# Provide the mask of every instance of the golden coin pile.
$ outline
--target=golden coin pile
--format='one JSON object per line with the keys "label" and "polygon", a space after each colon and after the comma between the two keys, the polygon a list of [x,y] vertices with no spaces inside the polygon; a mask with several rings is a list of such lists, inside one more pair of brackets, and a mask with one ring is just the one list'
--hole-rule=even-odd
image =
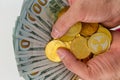
{"label": "golden coin pile", "polygon": [[[63,47],[69,49],[73,54],[76,58],[81,60],[82,58],[83,62],[85,60],[89,60],[91,55],[95,55],[95,56],[108,50],[110,46],[112,39],[112,37],[110,31],[106,28],[101,25],[102,24],[94,23],[85,23],[79,22],[75,24],[60,38],[55,40],[50,41],[47,45],[45,49],[45,52],[48,59],[54,62],[59,62],[61,61],[57,54],[57,52],[56,52],[59,47]],[[61,10],[59,14],[59,18],[63,13],[65,13],[68,8],[64,8],[66,9]]]}

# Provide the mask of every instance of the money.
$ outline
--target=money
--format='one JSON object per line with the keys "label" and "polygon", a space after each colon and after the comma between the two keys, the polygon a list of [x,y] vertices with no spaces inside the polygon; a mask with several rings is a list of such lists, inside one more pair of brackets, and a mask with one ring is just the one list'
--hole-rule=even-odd
{"label": "money", "polygon": [[[85,62],[89,60],[90,59],[92,58],[87,58],[91,55],[94,54],[94,55],[102,53],[108,50],[110,46],[111,40],[112,42],[112,37],[110,32],[109,30],[105,28],[101,25],[97,23],[87,23],[79,22],[77,23],[72,26],[71,27],[61,38],[58,39],[63,42],[64,42],[64,43],[66,47],[64,48],[67,48],[73,53],[76,58],[81,60],[82,58],[84,63]],[[55,44],[51,44],[50,46],[48,42],[49,47],[48,46],[47,51],[46,53],[51,51],[51,54],[55,55],[54,54],[55,52],[54,53],[52,53],[52,49],[54,49],[52,46],[54,46],[60,42],[56,42]],[[70,7],[65,7],[67,8],[63,8],[60,12],[59,10],[58,18],[64,14],[68,9]],[[56,60],[56,58],[60,58],[57,55],[55,56],[54,57],[52,61]],[[52,55],[46,55],[50,60],[51,56]],[[62,45],[59,45],[59,47],[62,47]],[[55,50],[56,51],[57,47],[55,49]],[[84,60],[85,59],[87,60]]]}
{"label": "money", "polygon": [[59,74],[59,78],[54,78],[57,80],[63,80],[66,76],[67,75],[71,72],[67,70],[68,71],[66,71],[60,75]]}
{"label": "money", "polygon": [[61,70],[56,72],[57,73],[54,73],[50,76],[45,79],[46,80],[51,80],[55,78],[56,78],[67,70],[66,68],[62,68]]}
{"label": "money", "polygon": [[106,34],[102,33],[94,33],[96,34],[92,35],[88,41],[88,46],[91,50],[93,53],[94,54],[98,54],[106,51],[106,49],[107,51],[110,46],[110,42],[111,42],[109,38]]}
{"label": "money", "polygon": [[34,56],[30,57],[28,56],[26,57],[27,56],[24,57],[16,58],[18,63],[18,65],[27,63],[28,62],[32,62],[40,60],[47,59],[46,56],[38,56],[32,57]]}
{"label": "money", "polygon": [[80,33],[81,35],[86,36],[90,36],[96,32],[98,28],[98,24],[96,23],[82,23],[82,29]]}
{"label": "money", "polygon": [[41,43],[41,41],[44,41],[44,42],[46,41],[41,38],[36,34],[27,26],[22,24],[20,20],[20,18],[18,18],[18,20],[15,30],[16,28],[16,31],[13,36],[17,38],[20,38],[25,39],[29,41],[29,40],[33,42],[38,42],[40,44],[43,44],[43,42]]}
{"label": "money", "polygon": [[109,35],[108,36],[111,42],[112,40],[112,36],[110,31],[106,28],[100,24],[99,23],[99,27],[97,31],[97,32],[101,32],[107,34],[105,35]]}
{"label": "money", "polygon": [[47,44],[45,49],[45,53],[48,59],[55,62],[60,62],[61,61],[58,55],[57,54],[57,49],[60,47],[65,47],[65,44],[59,40],[53,40],[51,41]]}
{"label": "money", "polygon": [[[45,55],[45,49],[46,43],[52,39],[50,35],[52,29],[52,25],[53,25],[56,19],[55,18],[57,17],[54,17],[54,19],[50,16],[52,15],[53,16],[57,15],[57,14],[61,8],[62,9],[65,5],[66,7],[67,1],[63,0],[28,0],[24,0],[24,1],[20,15],[17,20],[16,22],[16,26],[14,30],[13,37],[13,42],[15,54],[16,61],[18,66],[18,70],[21,76],[22,76],[27,80],[42,80],[49,79],[47,75],[52,76],[51,73],[55,73],[60,71],[60,69],[63,69],[65,72],[63,76],[67,74],[69,71],[62,65],[64,64],[58,63],[54,63],[48,60],[46,56]],[[52,6],[56,6],[55,5],[59,6],[59,10],[56,9]],[[58,77],[59,76],[56,77],[53,77],[57,79]],[[54,11],[55,9],[56,10],[55,14]],[[52,14],[50,15],[49,13],[51,13],[52,11]],[[54,10],[53,9],[51,8],[54,8]],[[49,74],[48,72],[49,70]],[[55,74],[53,75],[55,76]],[[47,12],[48,11],[48,14]]]}
{"label": "money", "polygon": [[81,23],[79,22],[75,24],[68,30],[69,31],[64,34],[66,35],[64,35],[59,39],[62,41],[67,42],[65,41],[70,41],[74,39],[76,35],[80,33],[82,26],[81,28]]}
{"label": "money", "polygon": [[[20,15],[17,20],[13,35],[13,43],[16,61],[17,63],[18,70],[21,76],[26,80],[79,80],[79,78],[73,73],[66,69],[64,65],[61,63],[56,51],[58,47],[64,47],[68,49],[79,59],[85,63],[94,56],[96,56],[105,51],[109,50],[110,45],[112,40],[112,36],[109,30],[100,24],[96,23],[85,23],[79,22],[73,25],[65,34],[65,35],[58,39],[57,40],[53,40],[51,36],[52,27],[58,18],[65,12],[66,12],[69,7],[68,1],[66,0],[24,0]],[[48,48],[47,49],[47,50],[44,49]]]}
{"label": "money", "polygon": [[66,68],[62,65],[55,67],[55,69],[49,70],[51,69],[46,70],[46,72],[45,73],[40,75],[40,76],[35,78],[34,80],[39,80],[41,78],[46,76],[47,74],[47,76],[53,74],[51,73],[56,73],[56,72],[61,70],[62,68]]}
{"label": "money", "polygon": [[87,45],[87,39],[85,39],[85,38],[81,36],[73,40],[71,44],[70,49],[73,53],[77,59],[84,59],[89,56],[91,52],[88,46]]}
{"label": "money", "polygon": [[[39,63],[36,67],[35,65],[33,69],[33,66],[32,68],[28,68],[27,70],[27,68],[23,70],[19,70],[20,75],[22,76],[28,74],[30,74],[37,71],[41,71],[41,72],[46,70],[50,68],[53,69],[55,68],[53,67],[60,65],[59,63],[53,63],[53,64],[42,66],[38,66],[40,65]],[[19,68],[18,67],[18,69],[19,69]]]}

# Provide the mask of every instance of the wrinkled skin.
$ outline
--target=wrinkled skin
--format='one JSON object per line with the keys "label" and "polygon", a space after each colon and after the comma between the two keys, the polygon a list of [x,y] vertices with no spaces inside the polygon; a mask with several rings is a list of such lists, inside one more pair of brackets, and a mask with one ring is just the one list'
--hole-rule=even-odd
{"label": "wrinkled skin", "polygon": [[[120,5],[120,0],[68,0],[70,5],[70,7],[66,13],[58,19],[54,26],[51,34],[53,37],[54,38],[58,38],[65,34],[70,27],[71,26],[77,22],[79,21],[82,22],[87,22],[91,23],[93,22],[97,23],[101,23],[106,26],[113,27],[119,25],[120,25],[120,10],[119,3]],[[71,71],[76,74],[81,78],[84,80],[120,80],[120,32],[114,31],[116,32],[111,32],[113,37],[110,49],[106,52],[99,55],[93,58],[86,63],[79,61],[75,58],[69,50],[63,48],[59,48],[57,51],[59,56],[66,67]]]}

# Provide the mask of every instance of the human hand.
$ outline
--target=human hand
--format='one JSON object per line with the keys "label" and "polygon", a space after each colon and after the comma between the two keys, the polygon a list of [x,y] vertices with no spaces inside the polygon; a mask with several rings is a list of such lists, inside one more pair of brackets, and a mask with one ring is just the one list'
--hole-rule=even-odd
{"label": "human hand", "polygon": [[[76,74],[80,77],[85,80],[120,80],[120,62],[119,64],[120,58],[120,49],[119,51],[120,45],[120,32],[112,32],[113,40],[113,41],[109,50],[108,51],[93,58],[86,63],[84,63],[76,59],[69,50],[68,50],[61,48],[58,49],[58,54],[65,65],[69,70]],[[120,24],[120,18],[117,16],[120,15],[116,12],[119,12],[120,8],[119,10],[117,10],[118,8],[116,7],[119,2],[120,4],[120,0],[116,0],[116,6],[113,0],[98,0],[100,1],[93,0],[91,3],[90,0],[86,0],[89,2],[85,2],[84,0],[68,0],[71,1],[69,10],[62,16],[60,17],[53,27],[52,33],[50,34],[54,37],[52,38],[57,38],[61,37],[64,33],[66,33],[69,28],[74,24],[79,21],[84,22],[89,22],[89,23],[93,22],[98,23],[96,22],[101,23],[108,26],[115,26]],[[107,2],[108,1],[107,5],[104,4]],[[102,2],[102,1],[106,1],[106,2]],[[112,1],[113,3],[110,2]]]}
{"label": "human hand", "polygon": [[61,37],[62,35],[66,33],[69,28],[74,24],[79,21],[82,22],[97,23],[101,23],[105,25],[106,26],[107,26],[111,27],[116,26],[120,24],[120,10],[119,3],[120,5],[120,0],[91,0],[93,1],[89,0],[69,0],[70,4],[70,7],[66,13],[59,18],[53,27],[52,34],[51,32],[52,36],[52,37],[57,38]]}
{"label": "human hand", "polygon": [[58,51],[57,50],[59,56],[66,67],[71,71],[76,74],[81,78],[84,80],[120,80],[120,45],[119,47],[120,43],[120,32],[112,32],[113,37],[113,41],[109,50],[108,51],[93,58],[86,63],[81,62],[81,61],[76,59],[69,50],[63,48],[59,48]]}
{"label": "human hand", "polygon": [[107,52],[100,54],[97,56],[93,58],[86,63],[84,63],[76,59],[69,50],[63,48],[59,48],[58,51],[57,50],[59,56],[66,67],[71,71],[76,74],[81,78],[84,80],[120,80],[120,74],[119,76],[120,72],[120,45],[119,47],[120,43],[120,32],[112,32],[113,37],[113,41],[110,48]]}

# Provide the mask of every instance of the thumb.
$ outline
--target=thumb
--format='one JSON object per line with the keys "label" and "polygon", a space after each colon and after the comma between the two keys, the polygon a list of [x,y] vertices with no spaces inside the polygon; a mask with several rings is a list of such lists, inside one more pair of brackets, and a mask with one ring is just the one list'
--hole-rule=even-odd
{"label": "thumb", "polygon": [[79,17],[75,14],[78,13],[74,11],[74,13],[73,14],[73,9],[71,9],[71,6],[66,13],[65,13],[57,20],[52,29],[51,36],[56,39],[64,35],[72,25],[79,21]]}
{"label": "thumb", "polygon": [[68,69],[74,73],[78,75],[82,78],[88,78],[88,69],[86,65],[86,64],[83,63],[75,58],[73,54],[72,56],[72,53],[68,50],[64,48],[60,48],[57,50],[58,56],[59,56],[66,67]]}

